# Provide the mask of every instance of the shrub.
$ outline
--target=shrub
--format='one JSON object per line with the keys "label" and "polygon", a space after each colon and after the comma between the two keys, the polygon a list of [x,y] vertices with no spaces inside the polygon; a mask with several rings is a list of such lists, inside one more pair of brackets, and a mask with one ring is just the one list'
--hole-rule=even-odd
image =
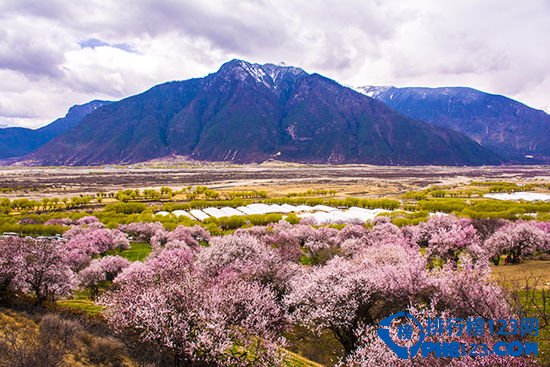
{"label": "shrub", "polygon": [[138,203],[132,202],[134,203],[117,203],[109,204],[105,206],[105,211],[111,211],[115,213],[122,214],[128,214],[141,213],[147,209],[147,205],[143,203]]}

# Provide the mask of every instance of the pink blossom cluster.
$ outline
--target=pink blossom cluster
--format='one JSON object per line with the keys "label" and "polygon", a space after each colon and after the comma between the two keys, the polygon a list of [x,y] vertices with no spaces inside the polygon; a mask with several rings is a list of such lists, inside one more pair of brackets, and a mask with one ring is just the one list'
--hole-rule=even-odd
{"label": "pink blossom cluster", "polygon": [[158,250],[165,247],[173,248],[178,247],[187,247],[195,249],[199,247],[201,242],[208,242],[210,238],[210,234],[203,227],[196,225],[192,227],[188,227],[180,225],[172,231],[167,231],[163,229],[157,231],[151,238],[150,242],[154,249]]}
{"label": "pink blossom cluster", "polygon": [[101,223],[97,217],[93,216],[84,216],[76,221],[76,224],[79,225],[88,225]]}
{"label": "pink blossom cluster", "polygon": [[540,229],[544,231],[546,233],[550,234],[550,221],[545,221],[547,222],[536,222],[536,226]]}
{"label": "pink blossom cluster", "polygon": [[[506,291],[491,282],[488,261],[487,241],[481,241],[471,221],[452,217],[432,218],[427,224],[400,229],[386,220],[378,220],[371,229],[358,225],[348,225],[341,230],[282,222],[267,226],[241,229],[230,235],[211,238],[201,227],[191,228],[180,227],[171,232],[160,230],[152,238],[157,250],[145,261],[133,263],[116,277],[111,288],[101,300],[107,307],[107,318],[116,331],[135,333],[141,340],[156,343],[162,348],[175,354],[180,361],[198,365],[247,365],[243,358],[255,358],[253,366],[276,366],[280,362],[277,347],[283,327],[288,323],[300,325],[314,332],[331,331],[344,348],[346,356],[341,362],[351,366],[373,366],[391,360],[390,356],[369,347],[379,348],[368,330],[382,318],[413,305],[420,308],[430,306],[458,317],[510,318],[517,314]],[[532,223],[525,236],[540,244],[542,237],[537,237],[538,224]],[[244,346],[246,357],[234,351]],[[305,257],[310,260],[309,265],[298,265]],[[203,239],[208,239],[208,247],[198,246]],[[418,245],[427,247],[427,255],[420,251]],[[517,366],[531,366],[527,359]],[[429,266],[436,259],[440,261],[439,266]],[[490,360],[497,366],[502,365],[499,360]],[[518,222],[513,225],[520,228],[525,224]]]}
{"label": "pink blossom cluster", "polygon": [[290,286],[290,279],[300,269],[298,265],[290,261],[273,248],[247,233],[241,234],[213,237],[209,247],[203,249],[197,256],[197,266],[205,273],[213,277],[223,276],[225,274],[233,274],[248,280],[255,281],[272,288],[279,297],[287,292]]}
{"label": "pink blossom cluster", "polygon": [[359,325],[372,325],[383,317],[412,305],[434,304],[441,308],[451,310],[462,317],[478,315],[488,318],[504,318],[513,316],[515,311],[510,305],[508,295],[503,289],[490,282],[487,263],[473,262],[466,256],[461,256],[459,268],[449,263],[441,269],[429,270],[425,257],[416,249],[400,245],[386,244],[364,248],[359,255],[351,258],[335,257],[324,265],[310,268],[303,268],[301,273],[292,279],[291,291],[284,299],[290,314],[291,319],[315,332],[330,330],[341,343],[345,351],[349,356],[358,346],[357,334]]}
{"label": "pink blossom cluster", "polygon": [[[412,306],[458,317],[510,318],[518,312],[510,305],[508,292],[491,282],[488,258],[505,253],[517,259],[537,251],[548,251],[548,225],[535,222],[509,222],[479,236],[473,221],[448,216],[431,218],[427,223],[399,229],[386,218],[378,219],[370,227],[354,224],[338,229],[303,224],[293,225],[285,221],[265,226],[240,229],[229,235],[212,237],[203,227],[179,227],[169,232],[159,223],[133,223],[111,231],[92,218],[64,233],[65,242],[14,238],[0,239],[0,295],[10,291],[33,292],[40,302],[70,293],[78,282],[95,298],[104,286],[108,288],[99,301],[107,307],[105,316],[116,332],[132,334],[144,342],[156,343],[162,350],[172,353],[180,365],[215,366],[281,366],[282,334],[289,324],[300,325],[314,332],[331,332],[342,345],[346,355],[340,363],[347,366],[400,365],[373,335],[373,326],[382,318]],[[125,232],[152,244],[154,251],[145,261],[131,263],[118,256],[97,257],[111,249],[129,247]],[[455,366],[486,366],[466,359]],[[498,360],[489,360],[496,366],[507,365]],[[530,366],[531,361],[525,359],[518,366]],[[411,307],[422,318],[425,314]]]}
{"label": "pink blossom cluster", "polygon": [[413,239],[418,245],[427,247],[427,255],[429,260],[433,261],[438,259],[444,262],[450,261],[456,263],[461,252],[465,251],[475,258],[484,257],[484,252],[479,237],[476,230],[471,223],[469,219],[460,219],[452,215],[447,215],[443,216],[434,216],[425,223],[419,224],[413,233]]}
{"label": "pink blossom cluster", "polygon": [[46,225],[58,225],[69,226],[76,225],[83,226],[90,225],[103,226],[97,217],[93,216],[85,216],[81,218],[76,220],[68,218],[54,218],[49,220],[44,223]]}
{"label": "pink blossom cluster", "polygon": [[291,311],[290,316],[292,320],[316,332],[327,329],[332,331],[337,339],[341,342],[346,353],[351,353],[356,345],[356,331],[358,324],[371,324],[392,310],[402,309],[411,303],[422,301],[424,296],[434,292],[434,284],[426,269],[425,259],[417,252],[398,245],[381,245],[364,249],[361,257],[347,258],[335,257],[324,265],[311,268],[303,268],[301,273],[293,278],[291,292],[284,298],[287,309]]}
{"label": "pink blossom cluster", "polygon": [[310,225],[303,224],[293,225],[283,220],[275,224],[265,228],[264,233],[250,228],[248,232],[257,237],[264,243],[268,245],[277,247],[282,256],[290,260],[298,262],[303,255],[309,258],[312,263],[316,264],[325,262],[337,253],[339,247],[337,239],[339,231],[333,228],[323,227],[315,228]]}
{"label": "pink blossom cluster", "polygon": [[126,259],[119,256],[106,256],[102,258],[92,260],[89,266],[85,268],[78,273],[78,277],[79,285],[84,288],[89,289],[91,299],[97,299],[100,284],[108,281],[112,281],[121,271],[129,266],[130,262]]}
{"label": "pink blossom cluster", "polygon": [[[306,257],[311,264],[322,264],[337,255],[352,257],[358,255],[365,249],[373,246],[396,245],[413,248],[424,247],[430,267],[439,267],[449,262],[456,267],[461,254],[467,254],[475,261],[484,262],[488,259],[498,260],[500,254],[508,253],[515,262],[524,255],[539,251],[548,251],[548,225],[544,222],[509,222],[487,223],[448,215],[431,217],[426,223],[399,228],[389,222],[388,218],[377,219],[374,223],[373,227],[369,229],[362,225],[347,225],[340,231],[326,227],[317,228],[306,224],[292,225],[285,220],[269,226],[238,229],[235,234],[248,233],[267,245],[276,247],[285,257],[296,262]],[[507,232],[509,237],[513,228],[517,239],[520,232],[525,240],[512,241],[502,234]],[[513,254],[518,246],[522,248],[520,256]],[[474,225],[480,226],[480,233]],[[518,245],[508,245],[513,242]],[[526,242],[533,245],[526,246]]]}
{"label": "pink blossom cluster", "polygon": [[405,231],[392,224],[385,220],[375,221],[375,225],[371,229],[367,229],[362,226],[345,226],[340,232],[338,238],[343,254],[349,257],[360,256],[363,251],[371,247],[394,245],[401,246],[407,248],[417,248],[416,244],[406,236]]}
{"label": "pink blossom cluster", "polygon": [[152,237],[157,233],[164,230],[164,226],[159,222],[134,222],[129,224],[119,225],[118,229],[133,237],[134,240],[139,241],[146,242],[150,242]]}
{"label": "pink blossom cluster", "polygon": [[[285,324],[284,313],[272,288],[256,280],[256,268],[249,268],[251,262],[241,258],[235,252],[255,261],[270,261],[270,256],[263,254],[269,249],[259,249],[252,255],[246,254],[258,245],[252,237],[217,238],[209,249],[193,250],[187,247],[164,248],[144,262],[133,263],[116,278],[110,291],[101,298],[101,303],[107,306],[106,316],[111,326],[118,332],[131,332],[143,341],[156,343],[162,349],[172,352],[180,364],[227,366],[280,366],[282,362],[279,346],[281,342],[280,336]],[[241,238],[244,250],[240,250],[235,241]],[[234,253],[225,256],[222,250]],[[209,268],[207,264],[214,264],[216,268]]]}
{"label": "pink blossom cluster", "polygon": [[473,316],[480,316],[489,319],[504,319],[513,317],[515,311],[510,301],[507,290],[495,284],[489,280],[490,273],[490,269],[487,262],[474,264],[466,254],[460,257],[460,265],[458,269],[448,264],[441,268],[431,272],[437,289],[437,292],[435,300],[439,306],[450,311],[454,314],[462,317]]}
{"label": "pink blossom cluster", "polygon": [[20,275],[21,275],[25,261],[25,242],[29,240],[16,237],[10,237],[6,238],[0,239],[0,296],[9,291],[14,291],[18,289],[18,283],[21,279]]}
{"label": "pink blossom cluster", "polygon": [[44,223],[46,225],[56,225],[67,226],[75,224],[75,223],[76,222],[69,218],[54,218],[49,220]]}
{"label": "pink blossom cluster", "polygon": [[489,256],[498,258],[503,254],[508,254],[511,263],[519,263],[525,255],[528,255],[538,251],[550,251],[550,232],[543,230],[548,227],[546,223],[542,223],[521,221],[511,222],[500,228],[491,236],[485,242],[485,248]]}
{"label": "pink blossom cluster", "polygon": [[8,237],[0,240],[0,294],[7,291],[18,292],[32,292],[35,296],[37,304],[49,300],[53,301],[60,296],[69,295],[76,286],[75,276],[68,263],[64,244],[60,241],[40,240],[29,238]]}
{"label": "pink blossom cluster", "polygon": [[66,245],[66,256],[74,270],[79,270],[88,265],[92,257],[114,249],[129,249],[129,242],[125,234],[121,231],[98,227],[93,225],[87,227],[77,226],[72,228],[64,233],[63,237],[67,240]]}

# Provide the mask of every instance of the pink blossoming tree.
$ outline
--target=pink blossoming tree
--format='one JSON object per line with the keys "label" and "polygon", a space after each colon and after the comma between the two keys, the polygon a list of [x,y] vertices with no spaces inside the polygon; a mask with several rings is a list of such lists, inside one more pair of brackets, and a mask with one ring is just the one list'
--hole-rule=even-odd
{"label": "pink blossoming tree", "polygon": [[519,263],[525,255],[531,254],[537,251],[546,251],[550,250],[550,235],[538,226],[536,222],[532,222],[518,221],[519,222],[510,223],[500,228],[491,236],[485,241],[484,246],[489,254],[492,258],[498,258],[503,254],[508,254],[510,258],[510,263]]}
{"label": "pink blossoming tree", "polygon": [[209,247],[203,249],[198,255],[197,266],[212,277],[216,277],[232,273],[244,279],[258,282],[264,286],[269,287],[276,293],[278,299],[288,291],[290,280],[298,269],[298,265],[285,259],[278,251],[247,234],[240,235],[229,235],[212,239]]}
{"label": "pink blossoming tree", "polygon": [[126,259],[119,256],[106,256],[102,258],[93,260],[90,265],[78,273],[78,280],[80,286],[89,290],[91,299],[93,300],[97,299],[100,285],[113,280],[121,271],[130,265],[130,262]]}
{"label": "pink blossoming tree", "polygon": [[399,245],[388,245],[369,248],[363,251],[361,259],[345,259],[336,257],[323,266],[318,266],[294,277],[292,284],[292,292],[284,299],[293,320],[316,332],[326,329],[331,330],[336,338],[340,341],[347,355],[354,350],[358,341],[356,332],[359,325],[370,324],[384,315],[403,308],[418,298],[422,298],[430,285],[427,278],[425,259]]}
{"label": "pink blossoming tree", "polygon": [[278,345],[280,341],[279,336],[284,324],[284,315],[275,300],[275,294],[269,288],[226,272],[217,276],[210,275],[195,267],[191,250],[184,248],[165,249],[144,263],[134,263],[116,278],[111,289],[101,300],[107,307],[106,316],[110,324],[116,331],[133,334],[143,341],[156,343],[163,350],[173,353],[175,366],[280,366],[281,360]]}
{"label": "pink blossoming tree", "polygon": [[23,250],[27,247],[26,242],[31,241],[28,239],[24,239],[14,236],[0,239],[0,299],[6,292],[15,291],[19,288],[17,283],[23,270],[23,267],[25,263],[25,254]]}
{"label": "pink blossoming tree", "polygon": [[164,226],[159,222],[134,222],[132,223],[119,225],[118,229],[127,234],[133,237],[134,240],[139,241],[146,242],[150,243],[152,237],[158,232],[164,230]]}
{"label": "pink blossoming tree", "polygon": [[155,250],[158,250],[165,247],[169,248],[180,247],[188,247],[192,249],[198,250],[201,242],[207,243],[210,239],[210,233],[200,226],[196,225],[192,227],[180,226],[176,227],[173,231],[159,230],[151,237],[151,244]]}
{"label": "pink blossoming tree", "polygon": [[77,226],[64,233],[63,237],[68,240],[65,245],[66,249],[66,257],[70,260],[72,268],[77,271],[88,265],[94,255],[98,255],[114,249],[129,249],[129,242],[125,234],[118,230],[114,230],[92,226],[88,227],[83,227]]}
{"label": "pink blossoming tree", "polygon": [[477,232],[468,219],[459,219],[452,215],[446,215],[442,216],[434,216],[425,223],[418,224],[414,240],[419,246],[427,246],[427,254],[429,262],[433,265],[439,260],[445,262],[457,263],[460,253],[465,251],[475,258],[480,258],[485,256]]}
{"label": "pink blossoming tree", "polygon": [[22,291],[34,293],[37,303],[40,304],[47,300],[53,301],[59,296],[69,295],[75,287],[76,283],[76,278],[67,261],[66,257],[64,244],[58,241],[38,240],[30,240],[22,242],[22,251],[24,255],[24,259],[22,263],[22,270],[19,276],[18,283]]}

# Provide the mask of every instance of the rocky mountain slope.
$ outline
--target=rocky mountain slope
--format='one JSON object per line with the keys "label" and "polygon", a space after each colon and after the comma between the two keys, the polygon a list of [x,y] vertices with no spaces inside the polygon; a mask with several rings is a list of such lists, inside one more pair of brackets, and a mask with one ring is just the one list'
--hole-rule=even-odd
{"label": "rocky mountain slope", "polygon": [[550,163],[550,115],[543,111],[534,109],[507,97],[485,93],[474,89],[461,87],[431,88],[412,88],[376,87],[372,86],[359,88],[358,90],[385,103],[392,108],[410,118],[425,121],[441,127],[450,128],[467,136],[484,146],[496,152],[509,161],[520,163]]}
{"label": "rocky mountain slope", "polygon": [[100,107],[111,102],[95,100],[88,103],[71,107],[65,117],[60,118],[41,128],[37,129],[32,129],[16,127],[8,127],[0,129],[0,159],[22,156],[32,152],[54,138],[79,124],[83,118]]}
{"label": "rocky mountain slope", "polygon": [[26,163],[54,165],[96,165],[112,163],[132,163],[172,155],[186,156],[191,159],[209,161],[232,161],[238,163],[262,162],[271,159],[295,162],[322,163],[360,163],[402,165],[430,164],[447,165],[468,165],[497,164],[501,162],[498,156],[462,134],[405,117],[384,104],[317,74],[309,74],[298,68],[285,66],[252,64],[241,60],[232,60],[221,67],[218,71],[203,78],[160,84],[143,93],[102,107],[84,118],[79,125],[52,140],[24,159]]}

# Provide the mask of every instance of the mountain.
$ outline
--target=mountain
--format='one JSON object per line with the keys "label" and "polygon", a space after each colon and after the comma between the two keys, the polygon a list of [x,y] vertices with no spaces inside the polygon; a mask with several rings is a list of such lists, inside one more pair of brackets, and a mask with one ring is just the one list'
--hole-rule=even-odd
{"label": "mountain", "polygon": [[156,86],[143,93],[105,106],[84,118],[79,125],[54,139],[26,158],[26,164],[65,165],[96,165],[114,163],[133,163],[173,155],[185,156],[191,159],[207,161],[231,161],[237,163],[261,162],[271,159],[295,162],[320,163],[361,163],[399,165],[434,164],[445,165],[476,165],[501,163],[499,157],[462,134],[405,117],[378,101],[356,92],[318,74],[309,74],[299,68],[269,64],[261,65],[233,59],[221,67],[217,72],[202,78],[171,82]]}
{"label": "mountain", "polygon": [[34,151],[57,136],[72,128],[82,121],[83,118],[98,108],[112,102],[104,101],[96,101],[98,100],[81,105],[76,105],[70,108],[65,117],[60,118],[41,128],[37,129],[32,129],[17,127],[7,127],[0,129],[0,159],[22,156],[30,153]]}
{"label": "mountain", "polygon": [[362,87],[360,91],[385,103],[392,108],[408,117],[425,121],[435,125],[452,129],[468,136],[483,146],[493,150],[507,159],[520,163],[550,162],[550,115],[543,111],[534,109],[507,97],[485,93],[474,89],[461,87],[441,88],[399,88],[387,87]]}

